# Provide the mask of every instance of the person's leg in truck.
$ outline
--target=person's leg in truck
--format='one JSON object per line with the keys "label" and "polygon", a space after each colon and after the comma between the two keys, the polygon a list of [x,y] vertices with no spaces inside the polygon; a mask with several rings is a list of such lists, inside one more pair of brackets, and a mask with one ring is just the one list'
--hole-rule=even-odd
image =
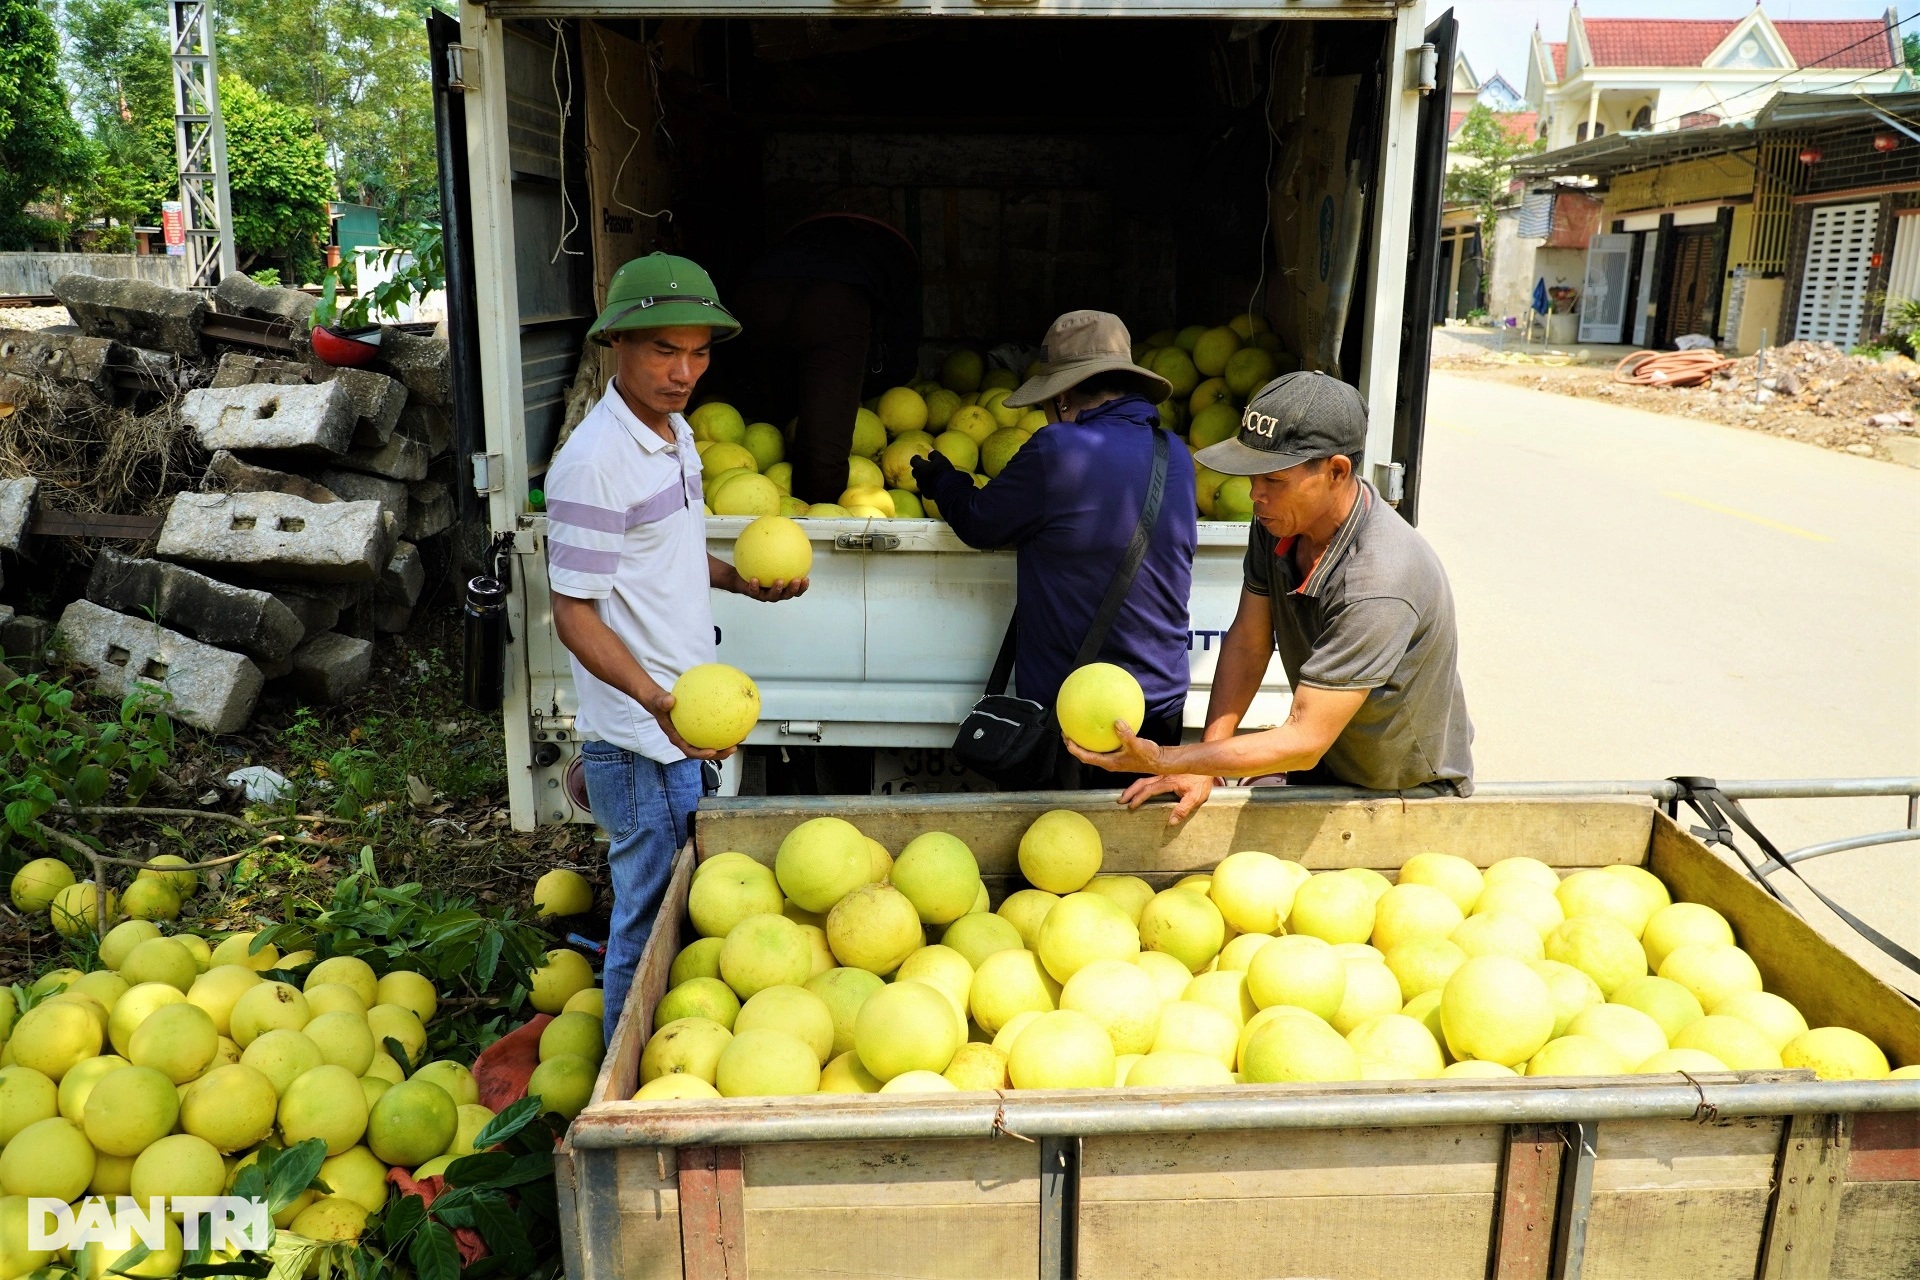
{"label": "person's leg in truck", "polygon": [[741,407],[749,413],[797,403],[798,427],[789,451],[793,496],[807,503],[835,503],[847,488],[849,452],[869,355],[872,322],[870,302],[859,287],[834,281],[762,279],[743,285],[737,306],[746,325],[742,364],[747,366],[739,382],[749,398]]}

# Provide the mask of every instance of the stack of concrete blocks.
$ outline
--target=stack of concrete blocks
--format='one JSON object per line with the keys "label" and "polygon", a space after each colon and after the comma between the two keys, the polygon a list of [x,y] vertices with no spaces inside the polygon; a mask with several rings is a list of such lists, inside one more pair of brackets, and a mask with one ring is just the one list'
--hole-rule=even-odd
{"label": "stack of concrete blocks", "polygon": [[[109,397],[129,366],[164,372],[192,387],[179,397],[178,413],[210,460],[197,491],[176,493],[149,558],[99,552],[83,599],[66,608],[50,642],[69,660],[95,669],[100,690],[122,696],[150,686],[176,719],[214,733],[233,732],[247,725],[265,683],[281,679],[307,700],[332,701],[351,696],[368,684],[375,636],[406,631],[426,581],[419,542],[444,534],[454,522],[449,352],[444,342],[388,328],[376,369],[336,369],[313,358],[304,343],[313,298],[234,276],[213,292],[217,312],[289,322],[298,340],[288,359],[225,351],[211,370],[201,330],[210,310],[205,296],[140,281],[68,276],[54,286],[83,334],[35,336],[0,329],[0,400],[16,376],[20,396],[47,377]],[[0,548],[18,552],[34,497],[32,479],[0,480]],[[24,630],[8,609],[0,633],[47,648],[47,631]]]}

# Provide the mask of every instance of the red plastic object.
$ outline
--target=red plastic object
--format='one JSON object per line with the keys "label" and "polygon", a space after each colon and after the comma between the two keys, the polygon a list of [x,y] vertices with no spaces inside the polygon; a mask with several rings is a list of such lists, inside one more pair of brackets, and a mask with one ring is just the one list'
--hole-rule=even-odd
{"label": "red plastic object", "polygon": [[316,326],[312,332],[312,348],[315,355],[329,365],[354,368],[364,367],[379,357],[381,329],[375,328],[343,332],[327,326]]}
{"label": "red plastic object", "polygon": [[497,1114],[525,1096],[530,1075],[539,1064],[539,1043],[541,1032],[552,1019],[552,1015],[536,1014],[527,1023],[504,1036],[482,1052],[474,1064],[473,1073],[478,1089],[480,1103]]}
{"label": "red plastic object", "polygon": [[[401,1196],[416,1195],[420,1197],[424,1205],[430,1205],[446,1187],[445,1181],[439,1174],[416,1180],[403,1168],[395,1166],[389,1169],[387,1180],[399,1189]],[[488,1246],[477,1230],[467,1227],[457,1227],[452,1230],[462,1268],[468,1266],[489,1254]]]}

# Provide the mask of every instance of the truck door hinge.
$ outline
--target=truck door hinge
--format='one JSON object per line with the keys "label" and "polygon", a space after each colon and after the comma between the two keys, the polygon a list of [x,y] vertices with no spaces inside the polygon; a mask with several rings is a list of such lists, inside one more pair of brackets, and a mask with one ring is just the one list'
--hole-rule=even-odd
{"label": "truck door hinge", "polygon": [[1436,89],[1439,69],[1437,47],[1429,42],[1409,50],[1407,54],[1407,92],[1417,92],[1423,96],[1430,94]]}
{"label": "truck door hinge", "polygon": [[453,90],[470,91],[477,87],[475,81],[478,69],[478,52],[474,48],[452,43],[446,50],[447,65],[446,70],[448,87]]}
{"label": "truck door hinge", "polygon": [[474,453],[470,455],[473,487],[477,493],[485,494],[503,491],[505,483],[505,471],[503,454]]}
{"label": "truck door hinge", "polygon": [[835,536],[834,545],[837,550],[860,550],[889,551],[898,549],[901,544],[900,536],[888,534],[852,534],[842,533]]}
{"label": "truck door hinge", "polygon": [[1391,503],[1398,503],[1403,499],[1405,488],[1405,465],[1398,462],[1375,464],[1375,484],[1382,496]]}

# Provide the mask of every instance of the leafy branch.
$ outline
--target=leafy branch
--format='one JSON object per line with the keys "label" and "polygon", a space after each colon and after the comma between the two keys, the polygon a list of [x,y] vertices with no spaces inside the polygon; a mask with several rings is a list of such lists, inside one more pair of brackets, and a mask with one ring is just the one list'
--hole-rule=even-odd
{"label": "leafy branch", "polygon": [[445,287],[445,263],[441,229],[436,225],[415,225],[395,234],[399,243],[381,246],[372,253],[370,261],[383,269],[398,267],[389,278],[361,293],[343,308],[339,302],[339,290],[348,266],[346,262],[328,270],[323,279],[320,300],[312,314],[312,324],[350,331],[367,327],[379,318],[397,319],[401,308]]}

